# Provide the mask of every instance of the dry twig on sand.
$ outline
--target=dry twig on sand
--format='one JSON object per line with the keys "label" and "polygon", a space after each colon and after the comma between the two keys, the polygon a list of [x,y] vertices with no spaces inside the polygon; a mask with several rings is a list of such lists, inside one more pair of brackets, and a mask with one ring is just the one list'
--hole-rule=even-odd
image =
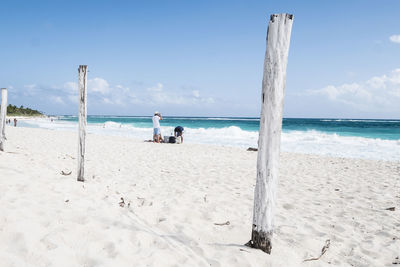
{"label": "dry twig on sand", "polygon": [[222,226],[226,225],[230,225],[230,223],[231,222],[227,221],[224,223],[214,223],[214,225]]}
{"label": "dry twig on sand", "polygon": [[61,170],[61,174],[65,176],[70,175],[71,175],[72,171],[69,172],[65,171],[66,172],[62,171]]}
{"label": "dry twig on sand", "polygon": [[328,249],[330,245],[330,240],[328,240],[330,239],[326,240],[326,242],[321,251],[321,253],[319,257],[315,258],[306,259],[302,262],[317,260],[318,260],[323,256]]}

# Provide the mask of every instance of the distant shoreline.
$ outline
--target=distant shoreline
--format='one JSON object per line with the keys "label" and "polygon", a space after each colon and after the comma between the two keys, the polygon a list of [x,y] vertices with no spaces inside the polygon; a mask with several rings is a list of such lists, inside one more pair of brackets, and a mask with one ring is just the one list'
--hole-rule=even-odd
{"label": "distant shoreline", "polygon": [[13,118],[19,119],[23,119],[40,118],[47,118],[50,116],[45,115],[41,114],[43,115],[30,115],[32,116],[26,115],[6,115],[6,119],[15,119]]}

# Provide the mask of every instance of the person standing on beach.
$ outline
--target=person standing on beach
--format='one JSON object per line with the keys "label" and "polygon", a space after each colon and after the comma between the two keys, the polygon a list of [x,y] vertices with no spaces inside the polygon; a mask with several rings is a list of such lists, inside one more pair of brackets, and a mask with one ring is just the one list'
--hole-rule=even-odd
{"label": "person standing on beach", "polygon": [[18,119],[14,118],[14,127],[18,126],[17,125],[17,120]]}
{"label": "person standing on beach", "polygon": [[155,142],[159,143],[161,138],[161,132],[160,127],[159,120],[162,120],[162,116],[157,110],[154,114],[153,118],[152,116],[153,126],[153,142]]}
{"label": "person standing on beach", "polygon": [[184,128],[181,126],[177,126],[176,128],[175,126],[174,133],[175,137],[181,137],[181,142],[179,143],[183,143],[183,134]]}

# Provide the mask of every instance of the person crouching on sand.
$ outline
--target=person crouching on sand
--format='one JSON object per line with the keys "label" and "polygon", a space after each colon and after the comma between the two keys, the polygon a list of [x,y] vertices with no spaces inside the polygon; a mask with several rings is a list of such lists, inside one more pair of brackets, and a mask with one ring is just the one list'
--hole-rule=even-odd
{"label": "person crouching on sand", "polygon": [[154,114],[153,118],[152,116],[153,126],[153,142],[155,142],[159,143],[161,138],[161,132],[160,127],[159,120],[162,120],[162,115],[158,112],[156,111]]}
{"label": "person crouching on sand", "polygon": [[181,126],[177,126],[176,128],[175,126],[174,133],[175,137],[178,137],[176,138],[180,137],[181,141],[180,139],[180,143],[183,143],[183,134],[184,128]]}

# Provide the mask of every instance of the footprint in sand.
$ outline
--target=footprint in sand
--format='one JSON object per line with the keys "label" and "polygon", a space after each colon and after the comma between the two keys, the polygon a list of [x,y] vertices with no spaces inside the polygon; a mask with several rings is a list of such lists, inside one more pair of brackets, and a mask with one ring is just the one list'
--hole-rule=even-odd
{"label": "footprint in sand", "polygon": [[40,242],[44,244],[44,245],[47,249],[48,250],[52,250],[58,247],[57,245],[52,242],[51,241],[49,237],[49,235],[47,235],[41,239]]}
{"label": "footprint in sand", "polygon": [[118,253],[116,252],[115,245],[113,242],[108,242],[104,247],[103,249],[107,252],[108,257],[113,258],[115,258],[116,257]]}
{"label": "footprint in sand", "polygon": [[289,210],[293,209],[294,208],[293,205],[289,204],[284,204],[283,207],[284,209]]}
{"label": "footprint in sand", "polygon": [[15,252],[18,254],[26,256],[28,252],[26,245],[26,243],[25,238],[23,233],[15,233],[11,234],[8,250],[14,252]]}

